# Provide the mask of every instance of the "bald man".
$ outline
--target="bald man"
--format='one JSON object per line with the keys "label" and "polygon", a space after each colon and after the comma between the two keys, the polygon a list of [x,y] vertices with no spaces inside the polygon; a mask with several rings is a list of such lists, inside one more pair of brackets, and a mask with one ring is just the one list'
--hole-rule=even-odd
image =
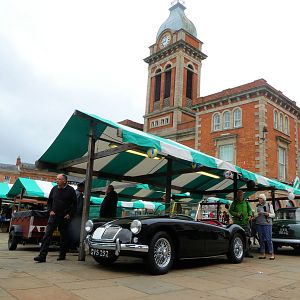
{"label": "bald man", "polygon": [[67,176],[63,174],[58,174],[56,179],[57,185],[52,188],[50,192],[48,200],[47,205],[49,216],[47,227],[42,242],[39,255],[33,259],[38,263],[46,262],[46,258],[50,244],[53,233],[58,226],[60,233],[60,249],[59,256],[56,260],[65,260],[65,258],[68,246],[68,240],[67,231],[70,220],[74,214],[76,210],[77,197],[74,188],[67,184]]}

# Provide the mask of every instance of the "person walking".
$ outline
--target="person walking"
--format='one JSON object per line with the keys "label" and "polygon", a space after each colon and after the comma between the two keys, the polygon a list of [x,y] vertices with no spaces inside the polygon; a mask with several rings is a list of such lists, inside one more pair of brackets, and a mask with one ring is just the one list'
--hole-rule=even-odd
{"label": "person walking", "polygon": [[60,234],[60,246],[59,255],[57,260],[65,260],[66,253],[68,248],[68,239],[67,235],[68,225],[70,220],[74,214],[76,208],[76,204],[77,200],[76,195],[74,188],[67,184],[67,176],[63,174],[59,174],[56,179],[57,185],[52,188],[50,192],[47,204],[49,215],[48,223],[46,229],[45,233],[43,237],[39,255],[34,257],[34,261],[41,263],[46,261],[46,259],[51,240],[54,230],[58,227]]}
{"label": "person walking", "polygon": [[259,259],[266,259],[266,245],[270,255],[269,260],[274,260],[275,259],[272,240],[272,220],[275,216],[273,207],[271,203],[267,203],[265,194],[261,194],[257,197],[259,202],[256,207],[254,215],[256,219],[256,227],[258,234],[259,238],[260,250],[260,254]]}
{"label": "person walking", "polygon": [[100,218],[106,218],[111,219],[116,217],[117,211],[117,206],[118,198],[117,194],[114,190],[114,189],[113,185],[109,185],[107,188],[106,193],[106,195],[101,205],[100,212]]}
{"label": "person walking", "polygon": [[244,199],[244,193],[242,190],[238,190],[237,193],[237,199],[234,200],[230,206],[229,210],[229,214],[232,216],[233,223],[236,224],[240,225],[245,231],[246,235],[246,246],[245,257],[253,258],[253,256],[249,253],[250,247],[250,240],[251,234],[250,221],[252,217],[252,209],[250,203]]}

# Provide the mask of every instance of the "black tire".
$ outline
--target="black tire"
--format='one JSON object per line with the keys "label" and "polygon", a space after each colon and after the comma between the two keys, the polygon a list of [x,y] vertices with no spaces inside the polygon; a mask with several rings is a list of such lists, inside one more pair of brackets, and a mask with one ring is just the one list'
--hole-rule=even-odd
{"label": "black tire", "polygon": [[235,263],[241,263],[243,260],[245,252],[245,242],[241,234],[237,233],[233,235],[233,237],[230,244],[229,250],[227,254],[227,256],[230,262]]}
{"label": "black tire", "polygon": [[118,258],[118,256],[114,255],[111,256],[107,258],[101,257],[94,257],[93,255],[94,260],[99,264],[104,265],[110,265],[114,263]]}
{"label": "black tire", "polygon": [[159,275],[166,274],[171,268],[173,264],[174,260],[174,251],[173,242],[169,234],[165,232],[161,231],[156,233],[153,237],[149,245],[149,249],[148,254],[145,260],[148,269],[151,274]]}
{"label": "black tire", "polygon": [[14,230],[12,230],[11,232],[10,230],[8,241],[8,249],[11,250],[15,250],[17,247],[19,240],[19,239],[16,235]]}

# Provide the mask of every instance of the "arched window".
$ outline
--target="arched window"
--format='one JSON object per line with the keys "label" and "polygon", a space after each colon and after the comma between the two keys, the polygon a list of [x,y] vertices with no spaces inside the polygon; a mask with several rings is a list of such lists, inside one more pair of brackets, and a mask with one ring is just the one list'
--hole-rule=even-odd
{"label": "arched window", "polygon": [[285,116],[284,127],[284,132],[285,134],[289,134],[289,120],[287,116]]}
{"label": "arched window", "polygon": [[221,120],[220,115],[221,114],[217,113],[215,115],[214,113],[213,120],[213,131],[217,131],[221,129]]}
{"label": "arched window", "polygon": [[171,83],[171,66],[169,63],[166,67],[165,72],[165,78],[164,95],[164,99],[170,97]]}
{"label": "arched window", "polygon": [[230,127],[230,113],[229,111],[225,111],[223,114],[223,129],[229,129]]}
{"label": "arched window", "polygon": [[155,80],[155,94],[154,101],[160,101],[161,84],[161,71],[160,69],[156,71]]}
{"label": "arched window", "polygon": [[233,124],[234,128],[241,127],[242,125],[242,115],[241,110],[240,108],[236,108],[233,112]]}
{"label": "arched window", "polygon": [[283,132],[283,116],[280,112],[279,121],[279,130]]}
{"label": "arched window", "polygon": [[190,99],[192,99],[193,82],[193,67],[192,65],[188,65],[187,74],[186,92],[186,97]]}
{"label": "arched window", "polygon": [[277,129],[278,129],[278,113],[275,109],[274,114],[274,128]]}

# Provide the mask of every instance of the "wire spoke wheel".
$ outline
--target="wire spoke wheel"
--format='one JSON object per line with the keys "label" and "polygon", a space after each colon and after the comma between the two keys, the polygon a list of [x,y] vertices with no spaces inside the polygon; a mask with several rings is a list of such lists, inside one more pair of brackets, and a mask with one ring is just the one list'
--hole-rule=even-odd
{"label": "wire spoke wheel", "polygon": [[166,238],[159,238],[155,244],[154,249],[154,258],[155,262],[160,268],[164,268],[170,263],[171,257],[171,246],[169,242]]}
{"label": "wire spoke wheel", "polygon": [[244,253],[243,244],[243,243],[240,237],[236,236],[233,242],[233,250],[234,254],[237,259],[241,259]]}

